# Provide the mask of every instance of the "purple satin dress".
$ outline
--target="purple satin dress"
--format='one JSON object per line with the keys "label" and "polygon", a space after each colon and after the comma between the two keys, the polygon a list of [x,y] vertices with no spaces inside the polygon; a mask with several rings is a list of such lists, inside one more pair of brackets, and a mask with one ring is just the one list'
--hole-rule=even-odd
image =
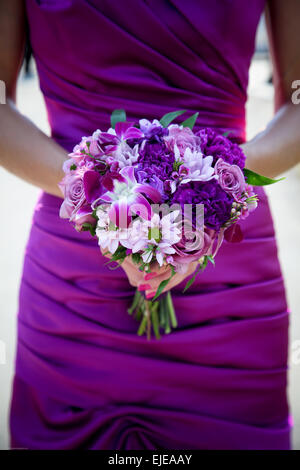
{"label": "purple satin dress", "polygon": [[[111,271],[100,253],[96,240],[86,233],[77,233],[68,221],[59,218],[60,199],[42,192],[35,210],[31,233],[27,245],[20,294],[16,367],[10,418],[12,447],[41,449],[290,449],[290,425],[287,395],[288,310],[272,220],[267,199],[262,189],[258,189],[260,200],[259,209],[243,223],[245,239],[240,245],[224,242],[216,259],[216,267],[209,266],[184,296],[182,292],[185,282],[172,290],[179,323],[177,330],[158,341],[136,336],[138,322],[126,313],[134,292],[122,269]],[[144,117],[153,120],[174,109],[187,109],[191,114],[199,110],[197,127],[210,126],[230,131],[238,142],[245,140],[245,107],[249,64],[254,50],[255,31],[266,0],[241,1],[237,0],[125,0],[27,0],[26,4],[32,45],[54,139],[69,151],[84,136],[98,128],[105,130],[109,125],[109,116],[113,109],[124,108],[130,120]]]}

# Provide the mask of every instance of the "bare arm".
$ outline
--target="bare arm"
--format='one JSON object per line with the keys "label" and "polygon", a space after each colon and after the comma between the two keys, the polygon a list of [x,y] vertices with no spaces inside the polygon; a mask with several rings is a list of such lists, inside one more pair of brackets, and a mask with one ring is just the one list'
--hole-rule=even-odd
{"label": "bare arm", "polygon": [[15,106],[16,83],[23,56],[25,36],[25,12],[23,0],[0,0],[0,79],[4,81],[6,86],[6,104],[0,104],[0,162],[2,166],[12,173],[52,194],[63,197],[57,185],[63,176],[62,164],[66,156],[66,151],[42,132],[31,122],[19,112]]}
{"label": "bare arm", "polygon": [[266,128],[253,139],[242,146],[247,158],[246,167],[269,177],[274,177],[288,170],[300,162],[300,105],[292,104],[291,95],[295,91],[292,87],[293,81],[300,79],[300,54],[299,50],[300,36],[300,0],[268,0],[266,11],[266,17],[274,75],[275,103],[275,115]]}

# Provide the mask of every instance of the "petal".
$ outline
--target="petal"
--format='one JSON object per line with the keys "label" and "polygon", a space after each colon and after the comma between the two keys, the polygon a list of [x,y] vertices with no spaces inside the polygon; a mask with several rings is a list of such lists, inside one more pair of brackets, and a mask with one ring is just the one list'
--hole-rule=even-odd
{"label": "petal", "polygon": [[134,171],[134,167],[132,166],[125,166],[127,167],[123,167],[120,171],[120,173],[127,181],[132,183],[137,184],[137,181],[135,177]]}
{"label": "petal", "polygon": [[100,144],[108,144],[110,144],[109,143],[117,145],[118,143],[118,139],[116,135],[107,132],[103,132],[99,135],[98,140]]}
{"label": "petal", "polygon": [[70,218],[74,209],[74,205],[72,204],[66,200],[64,200],[60,208],[59,216],[62,218]]}
{"label": "petal", "polygon": [[122,198],[117,201],[114,201],[110,208],[108,212],[109,219],[118,227],[124,228],[128,228],[128,227],[130,223],[131,219],[129,215],[129,208],[127,198]]}
{"label": "petal", "polygon": [[134,123],[125,121],[121,121],[116,123],[115,128],[116,135],[120,138],[118,139],[122,139],[127,130],[128,129],[133,126]]}
{"label": "petal", "polygon": [[113,255],[116,251],[118,247],[119,243],[120,242],[116,239],[113,239],[110,243],[109,250]]}
{"label": "petal", "polygon": [[142,258],[145,263],[149,263],[152,260],[153,254],[152,250],[151,252],[146,251],[148,252],[146,252],[142,254]]}
{"label": "petal", "polygon": [[113,191],[114,187],[114,180],[116,180],[122,182],[126,182],[125,178],[119,173],[115,171],[111,171],[113,172],[107,172],[102,178],[102,185],[109,191]]}
{"label": "petal", "polygon": [[94,206],[95,202],[99,202],[98,201],[110,203],[114,201],[114,193],[109,191],[108,191],[100,197],[100,198],[93,202],[93,204]]}
{"label": "petal", "polygon": [[244,237],[243,238],[243,233],[241,228],[239,224],[235,223],[234,223],[226,229],[224,233],[224,237],[227,242],[236,243],[238,243],[242,241]]}
{"label": "petal", "polygon": [[100,197],[104,191],[103,190],[101,182],[101,177],[99,173],[95,171],[89,170],[84,173],[83,178],[83,183],[85,195],[87,202],[92,203],[92,202]]}
{"label": "petal", "polygon": [[[76,212],[75,220],[79,219],[81,217],[85,216],[90,215],[92,214],[92,210],[90,205],[86,205],[78,209],[77,214]],[[94,220],[95,222],[95,217]]]}
{"label": "petal", "polygon": [[133,214],[138,215],[142,218],[146,220],[151,220],[152,216],[152,209],[150,204],[145,197],[140,194],[136,194],[134,198],[130,204],[130,213]]}
{"label": "petal", "polygon": [[177,145],[175,143],[174,145],[174,152],[175,160],[178,161],[181,159],[180,152]]}
{"label": "petal", "polygon": [[154,203],[158,203],[160,202],[162,197],[160,192],[158,190],[147,184],[137,184],[135,188],[134,187],[134,192],[138,193],[142,193],[151,199]]}
{"label": "petal", "polygon": [[131,127],[127,129],[124,135],[124,140],[130,139],[139,138],[143,137],[144,134],[143,133],[141,130],[135,127]]}
{"label": "petal", "polygon": [[164,258],[162,253],[159,251],[157,251],[156,254],[156,259],[158,263],[160,266],[160,268],[163,264],[163,258]]}
{"label": "petal", "polygon": [[135,253],[141,251],[143,249],[145,249],[145,246],[147,243],[149,241],[142,238],[140,240],[135,243],[132,249],[132,252]]}
{"label": "petal", "polygon": [[203,159],[203,163],[206,165],[211,166],[213,162],[213,158],[212,156],[208,156],[204,158]]}
{"label": "petal", "polygon": [[87,206],[80,208],[77,212],[74,219],[75,223],[80,226],[84,223],[89,223],[95,226],[96,224],[96,220],[92,215],[92,211],[90,206]]}

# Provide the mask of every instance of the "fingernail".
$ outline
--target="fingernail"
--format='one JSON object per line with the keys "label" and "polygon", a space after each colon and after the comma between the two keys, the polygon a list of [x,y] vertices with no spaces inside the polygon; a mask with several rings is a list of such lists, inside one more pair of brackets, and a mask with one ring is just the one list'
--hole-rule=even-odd
{"label": "fingernail", "polygon": [[150,299],[154,297],[155,296],[155,292],[151,292],[147,294],[146,295],[146,299]]}
{"label": "fingernail", "polygon": [[144,277],[145,280],[147,281],[155,277],[157,274],[156,272],[149,272],[151,273],[147,273]]}
{"label": "fingernail", "polygon": [[140,284],[138,287],[138,291],[142,291],[151,289],[151,285],[147,284]]}

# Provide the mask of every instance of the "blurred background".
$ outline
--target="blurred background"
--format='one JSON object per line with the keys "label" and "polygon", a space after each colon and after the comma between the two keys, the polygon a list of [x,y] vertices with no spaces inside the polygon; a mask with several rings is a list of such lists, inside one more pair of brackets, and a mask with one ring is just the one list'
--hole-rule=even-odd
{"label": "blurred background", "polygon": [[[40,190],[22,181],[0,168],[0,184],[2,195],[0,206],[2,219],[0,235],[0,364],[0,449],[9,448],[8,415],[16,342],[16,318],[19,286],[24,252],[29,232],[33,208]],[[278,239],[279,255],[286,285],[289,305],[291,312],[290,327],[289,398],[294,421],[293,440],[293,449],[300,449],[300,295],[298,271],[300,264],[299,238],[300,234],[300,215],[298,204],[300,197],[300,170],[299,166],[287,173],[285,181],[267,188]],[[256,52],[250,69],[249,86],[249,97],[247,105],[247,135],[249,139],[264,128],[273,115],[273,98],[272,73],[269,58],[265,28],[263,19],[258,27]],[[40,128],[48,134],[49,130],[42,96],[39,87],[34,65],[32,61],[28,69],[23,68],[19,78],[17,100],[19,109]],[[13,225],[15,214],[18,221],[18,226]]]}

